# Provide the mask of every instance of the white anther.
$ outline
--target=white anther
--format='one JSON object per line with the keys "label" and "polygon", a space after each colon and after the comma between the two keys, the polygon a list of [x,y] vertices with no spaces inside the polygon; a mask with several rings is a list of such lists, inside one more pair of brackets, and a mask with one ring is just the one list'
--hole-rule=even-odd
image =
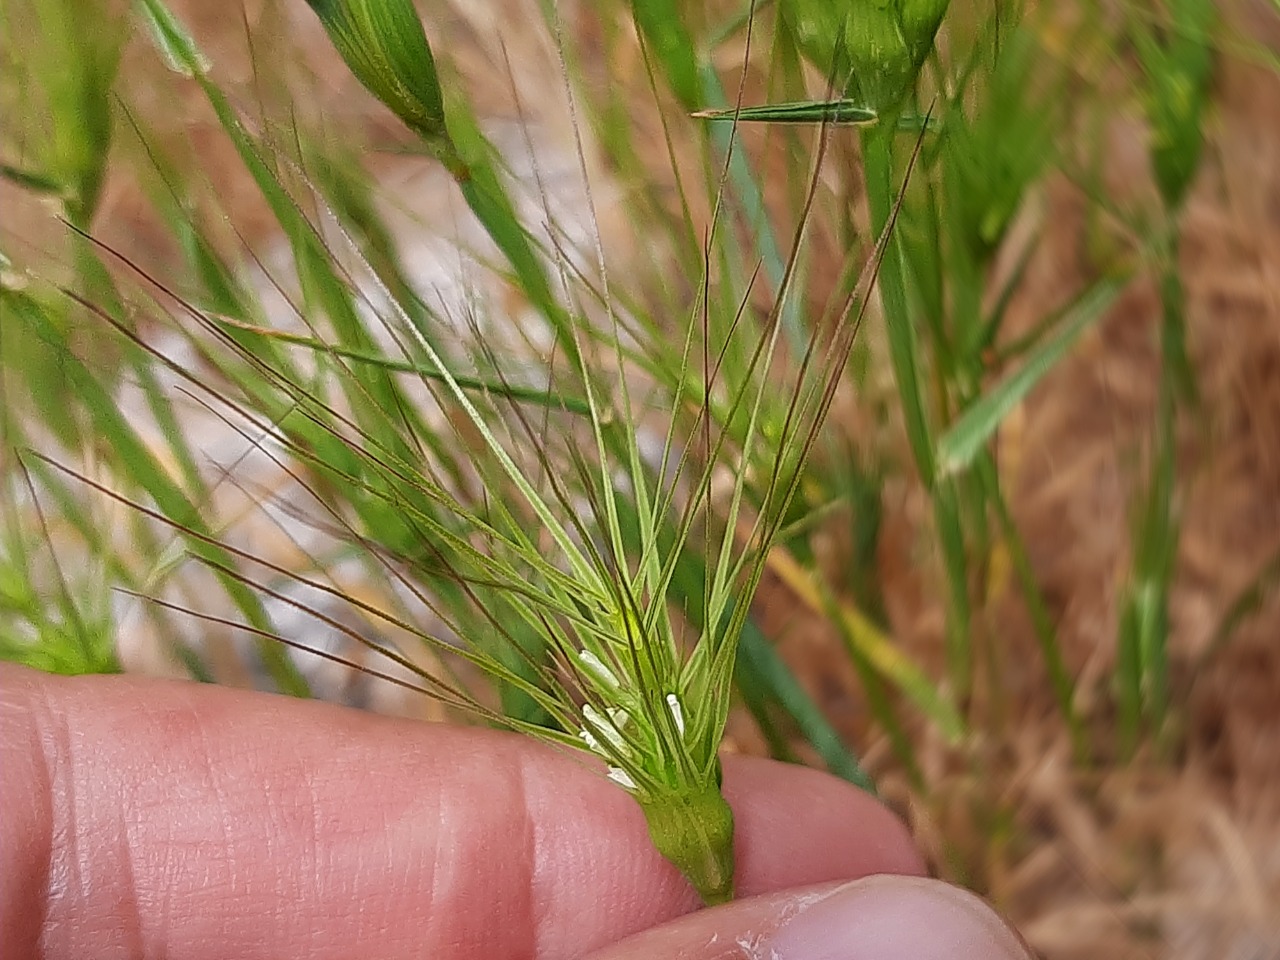
{"label": "white anther", "polygon": [[618,679],[605,663],[594,653],[588,650],[583,650],[576,653],[579,661],[588,674],[601,685],[615,690],[621,688]]}
{"label": "white anther", "polygon": [[668,693],[665,698],[670,713],[676,726],[679,735],[683,737],[685,730],[685,725],[682,708],[676,693]]}
{"label": "white anther", "polygon": [[607,778],[626,789],[633,792],[638,789],[637,785],[633,778],[624,770],[618,767],[611,766],[608,770]]}
{"label": "white anther", "polygon": [[603,737],[615,751],[624,754],[629,752],[626,742],[619,729],[628,720],[626,712],[618,708],[610,708],[607,717],[590,704],[583,706],[583,714],[586,725],[582,732],[582,737],[589,747],[598,753],[602,752],[602,745],[598,738]]}

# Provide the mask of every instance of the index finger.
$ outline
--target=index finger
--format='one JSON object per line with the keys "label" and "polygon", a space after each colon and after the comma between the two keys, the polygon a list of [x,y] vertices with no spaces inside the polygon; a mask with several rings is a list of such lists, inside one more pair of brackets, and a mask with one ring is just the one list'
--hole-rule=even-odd
{"label": "index finger", "polygon": [[[679,874],[653,850],[635,801],[584,763],[521,736],[393,720],[317,703],[190,684],[126,678],[56,678],[5,666],[0,673],[0,933],[20,957],[163,956],[194,960],[348,956],[470,958],[576,956],[692,910],[697,901]],[[727,758],[724,789],[736,815],[740,889],[743,895],[879,872],[920,873],[921,863],[897,818],[856,788],[815,771],[758,760]]]}

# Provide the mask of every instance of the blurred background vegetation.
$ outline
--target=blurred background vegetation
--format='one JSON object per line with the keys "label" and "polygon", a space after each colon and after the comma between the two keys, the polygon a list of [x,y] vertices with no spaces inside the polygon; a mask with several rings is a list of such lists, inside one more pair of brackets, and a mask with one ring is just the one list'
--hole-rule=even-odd
{"label": "blurred background vegetation", "polygon": [[[822,766],[873,789],[907,818],[938,873],[992,897],[1045,957],[1266,957],[1279,955],[1280,745],[1280,191],[1280,11],[1271,0],[1029,3],[742,2],[439,0],[418,4],[438,67],[443,111],[408,130],[350,74],[304,0],[171,3],[193,42],[148,29],[138,11],[111,0],[2,0],[0,105],[0,656],[65,673],[134,670],[324,696],[359,706],[444,720],[453,710],[412,690],[415,667],[510,715],[535,715],[537,702],[413,641],[423,631],[519,664],[534,638],[494,631],[505,599],[443,561],[451,529],[388,462],[441,478],[458,500],[491,517],[505,481],[479,463],[406,329],[448,357],[496,421],[531,410],[530,476],[546,470],[571,423],[575,384],[562,373],[568,313],[597,318],[596,336],[643,376],[633,429],[643,444],[695,426],[697,377],[680,365],[683,327],[694,317],[718,345],[729,385],[755,375],[748,349],[774,308],[798,358],[846,303],[893,206],[926,113],[930,118],[853,358],[741,640],[728,747]],[[880,114],[872,126],[699,120],[693,112],[843,97]],[[894,15],[920,30],[882,75],[864,57],[885,55],[874,18]],[[674,576],[668,598],[691,621],[706,557],[691,551]],[[759,494],[763,465],[725,460]],[[383,663],[369,644],[399,649],[408,663]]]}

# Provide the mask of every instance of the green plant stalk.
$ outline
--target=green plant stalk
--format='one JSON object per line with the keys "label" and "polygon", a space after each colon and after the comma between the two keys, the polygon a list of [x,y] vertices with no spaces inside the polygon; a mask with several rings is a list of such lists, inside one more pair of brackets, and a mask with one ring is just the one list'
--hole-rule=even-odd
{"label": "green plant stalk", "polygon": [[1120,708],[1120,747],[1127,756],[1135,749],[1143,722],[1157,739],[1165,732],[1169,706],[1169,666],[1167,650],[1169,626],[1168,604],[1180,535],[1177,511],[1176,434],[1179,406],[1194,397],[1194,381],[1186,351],[1184,293],[1178,269],[1178,246],[1176,230],[1168,230],[1159,260],[1162,315],[1160,335],[1161,365],[1151,472],[1134,538],[1133,578],[1126,592],[1121,615],[1117,674]]}
{"label": "green plant stalk", "polygon": [[1121,613],[1116,677],[1119,707],[1118,737],[1122,754],[1130,757],[1138,744],[1144,718],[1151,732],[1160,733],[1167,710],[1168,679],[1167,675],[1168,597],[1179,528],[1173,512],[1174,471],[1171,438],[1172,409],[1167,408],[1159,413],[1152,471],[1134,534],[1134,562]]}
{"label": "green plant stalk", "polygon": [[735,863],[733,849],[734,820],[732,812],[721,792],[720,770],[717,762],[715,779],[698,790],[654,799],[638,798],[654,845],[663,856],[678,867],[699,893],[707,907],[730,902],[734,897],[734,879]]}
{"label": "green plant stalk", "polygon": [[[969,688],[971,669],[970,607],[967,566],[957,490],[952,479],[940,477],[935,464],[933,435],[925,409],[920,380],[920,352],[906,290],[906,267],[897,233],[889,237],[879,283],[893,369],[909,442],[918,471],[931,498],[947,582],[947,662],[954,696],[963,701]],[[873,233],[880,235],[888,221],[895,202],[893,183],[894,130],[873,126],[862,131],[863,172],[871,212]]]}
{"label": "green plant stalk", "polygon": [[[765,277],[776,297],[780,292],[786,272],[786,261],[769,221],[761,188],[744,150],[734,142],[734,133],[727,123],[711,124],[708,135],[719,157],[729,157],[729,176],[735,199],[743,205],[744,217],[749,226],[756,253],[762,263]],[[809,336],[801,317],[797,298],[788,298],[784,305],[781,324],[798,356],[803,354]],[[704,102],[720,108],[727,102],[724,89],[711,63],[703,63],[700,72]],[[727,242],[734,243],[731,235]]]}
{"label": "green plant stalk", "polygon": [[978,458],[976,469],[985,489],[986,496],[995,507],[997,517],[1016,577],[1019,581],[1059,710],[1066,722],[1077,763],[1088,763],[1090,750],[1087,731],[1075,703],[1075,684],[1067,667],[1052,620],[1034,571],[1025,541],[1013,517],[1000,485],[995,463],[990,454],[985,453]]}
{"label": "green plant stalk", "polygon": [[670,87],[683,107],[689,112],[699,107],[698,99],[704,85],[698,56],[692,37],[684,23],[681,14],[681,4],[673,0],[632,0],[631,7],[635,23],[647,42],[647,46],[661,65]]}
{"label": "green plant stalk", "polygon": [[1143,719],[1158,740],[1166,731],[1169,691],[1168,663],[1169,599],[1180,535],[1177,500],[1176,442],[1179,408],[1197,402],[1194,376],[1186,349],[1185,296],[1179,271],[1179,214],[1199,168],[1204,140],[1203,126],[1214,66],[1211,35],[1217,22],[1217,5],[1208,0],[1172,0],[1168,5],[1169,28],[1165,31],[1149,23],[1134,23],[1133,36],[1145,83],[1144,93],[1151,135],[1148,155],[1163,207],[1162,241],[1157,246],[1158,283],[1162,310],[1160,330],[1161,367],[1151,471],[1135,535],[1133,567],[1120,622],[1117,680],[1119,687],[1121,749],[1129,754],[1135,748]]}

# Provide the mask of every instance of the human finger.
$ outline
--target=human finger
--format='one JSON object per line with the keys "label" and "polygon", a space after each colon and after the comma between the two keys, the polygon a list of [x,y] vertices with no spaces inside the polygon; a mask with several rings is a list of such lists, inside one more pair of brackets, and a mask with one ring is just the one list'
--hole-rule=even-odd
{"label": "human finger", "polygon": [[[382,718],[323,704],[194,684],[127,678],[57,678],[6,666],[0,674],[0,927],[7,941],[51,957],[162,955],[193,960],[209,957],[346,957],[354,951],[382,957],[573,957],[694,909],[696,900],[677,872],[652,849],[636,803],[582,760],[516,735]],[[763,761],[728,758],[724,788],[737,817],[740,888],[744,894],[887,871],[914,872],[922,868],[901,824],[875,801],[841,781],[815,771]]]}
{"label": "human finger", "polygon": [[590,960],[741,960],[745,957],[767,957],[771,960],[1032,960],[1031,952],[1012,929],[979,897],[943,882],[916,877],[880,875],[849,883],[768,894],[693,914],[635,936],[591,955]]}

